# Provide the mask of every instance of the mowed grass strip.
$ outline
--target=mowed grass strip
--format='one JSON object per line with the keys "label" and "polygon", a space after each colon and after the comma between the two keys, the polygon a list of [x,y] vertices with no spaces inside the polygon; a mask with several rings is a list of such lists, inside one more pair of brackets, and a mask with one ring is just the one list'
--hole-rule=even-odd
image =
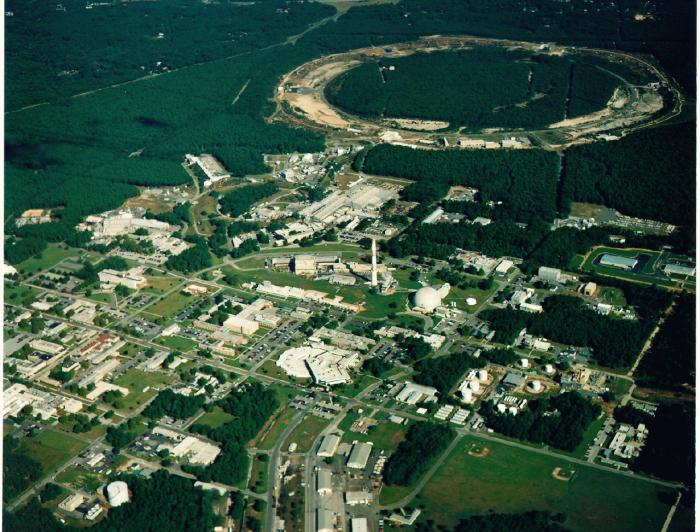
{"label": "mowed grass strip", "polygon": [[[609,531],[659,531],[670,508],[659,500],[659,494],[670,490],[646,481],[570,462],[566,459],[541,454],[494,442],[486,442],[473,438],[465,438],[421,492],[414,503],[427,505],[426,517],[448,527],[454,527],[461,518],[493,512],[500,513],[522,512],[532,510],[548,510],[554,513],[564,512],[567,518],[563,526],[574,531],[604,530]],[[570,481],[556,480],[553,475],[555,468],[572,469],[576,472]],[[487,452],[468,454],[474,444]]]}
{"label": "mowed grass strip", "polygon": [[55,470],[71,458],[76,455],[88,446],[88,444],[70,435],[50,429],[45,429],[36,436],[28,437],[21,440],[19,450],[38,462],[41,466],[44,473],[47,474]]}

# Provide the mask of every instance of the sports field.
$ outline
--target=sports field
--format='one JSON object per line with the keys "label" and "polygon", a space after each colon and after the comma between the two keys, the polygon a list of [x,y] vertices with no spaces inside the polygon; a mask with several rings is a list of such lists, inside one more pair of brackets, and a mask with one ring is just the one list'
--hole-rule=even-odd
{"label": "sports field", "polygon": [[[466,437],[438,470],[413,503],[427,505],[426,517],[451,528],[463,517],[491,512],[501,513],[546,510],[556,513],[563,512],[568,517],[563,526],[574,531],[659,531],[670,508],[659,500],[659,494],[668,490],[650,482],[569,462],[564,459],[527,451],[503,444]],[[575,471],[569,481],[554,478],[555,468],[560,468],[560,477]]]}

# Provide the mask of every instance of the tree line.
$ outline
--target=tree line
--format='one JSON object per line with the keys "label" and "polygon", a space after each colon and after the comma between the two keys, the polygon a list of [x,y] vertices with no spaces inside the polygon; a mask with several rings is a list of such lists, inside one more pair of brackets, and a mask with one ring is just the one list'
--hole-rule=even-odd
{"label": "tree line", "polygon": [[577,392],[567,392],[560,395],[544,399],[536,399],[529,401],[526,409],[521,411],[516,415],[497,412],[494,402],[483,402],[479,412],[484,418],[488,427],[506,436],[538,443],[543,443],[568,451],[572,451],[581,443],[584,432],[588,427],[598,416],[601,410],[600,406],[591,403]]}

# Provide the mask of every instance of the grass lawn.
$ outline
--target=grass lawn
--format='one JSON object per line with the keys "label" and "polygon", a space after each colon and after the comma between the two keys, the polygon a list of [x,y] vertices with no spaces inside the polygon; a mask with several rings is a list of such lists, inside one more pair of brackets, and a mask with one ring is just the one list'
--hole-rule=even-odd
{"label": "grass lawn", "polygon": [[368,430],[367,434],[355,432],[347,431],[342,435],[342,442],[350,443],[356,440],[363,442],[373,442],[375,448],[393,451],[404,438],[409,426],[393,423],[385,419],[381,420],[378,419],[379,423]]}
{"label": "grass lawn", "polygon": [[153,342],[163,345],[168,348],[185,352],[189,351],[197,346],[197,342],[190,339],[178,336],[162,336],[158,338]]}
{"label": "grass lawn", "polygon": [[285,408],[278,411],[268,428],[265,429],[258,435],[259,441],[258,443],[253,442],[253,445],[259,449],[266,450],[272,449],[280,436],[293,419],[298,413],[298,411],[292,408]]}
{"label": "grass lawn", "polygon": [[147,276],[148,285],[141,291],[159,294],[164,294],[182,282],[182,280],[178,278],[166,276]]}
{"label": "grass lawn", "polygon": [[385,318],[391,313],[397,313],[407,310],[408,292],[397,292],[391,295],[371,294],[367,292],[365,303],[366,310],[360,313],[359,316],[372,319]]}
{"label": "grass lawn", "polygon": [[413,270],[411,269],[402,270],[397,268],[397,269],[391,272],[393,277],[398,281],[399,285],[403,288],[411,290],[415,290],[420,289],[422,285],[418,281],[414,281],[410,279],[410,275]]}
{"label": "grass lawn", "polygon": [[131,342],[127,342],[126,344],[121,347],[118,351],[121,356],[129,357],[130,358],[137,355],[145,349],[140,346]]}
{"label": "grass lawn", "polygon": [[339,395],[352,398],[356,396],[369,386],[380,380],[368,374],[356,374],[353,378],[353,383],[345,385],[337,389]]}
{"label": "grass lawn", "polygon": [[6,282],[4,284],[4,301],[16,304],[23,303],[28,303],[32,301],[39,292],[39,291],[31,287],[23,286],[16,283]]}
{"label": "grass lawn", "polygon": [[601,414],[588,428],[584,433],[581,442],[571,454],[576,457],[583,459],[586,451],[605,422],[606,416],[607,415]]}
{"label": "grass lawn", "polygon": [[[288,382],[292,382],[291,378],[280,368],[277,366],[275,361],[271,360],[266,360],[258,370],[262,374]],[[311,381],[308,379],[298,379],[299,381],[304,382]]]}
{"label": "grass lawn", "polygon": [[71,248],[65,249],[55,244],[49,244],[47,248],[37,257],[31,257],[22,262],[16,267],[19,272],[26,274],[33,274],[39,271],[49,269],[66,258],[79,255],[82,250]]}
{"label": "grass lawn", "polygon": [[202,296],[197,296],[185,295],[180,292],[174,292],[151,306],[147,307],[148,312],[162,317],[170,318],[198,300]]}
{"label": "grass lawn", "polygon": [[129,388],[130,392],[127,396],[120,399],[120,410],[132,411],[144,404],[158,393],[154,386],[161,388],[171,383],[173,378],[157,372],[146,372],[132,368],[123,375],[114,381],[114,384]]}
{"label": "grass lawn", "polygon": [[269,462],[260,460],[260,456],[264,456],[267,457],[267,455],[259,455],[252,458],[252,466],[251,475],[248,484],[248,489],[257,493],[265,493],[267,490],[267,480],[268,466]]}
{"label": "grass lawn", "polygon": [[45,429],[35,436],[22,439],[19,450],[40,463],[44,473],[47,474],[54,470],[87,447],[87,444],[70,435],[49,429]]}
{"label": "grass lawn", "polygon": [[[667,490],[649,482],[569,462],[564,458],[553,457],[523,450],[503,444],[471,438],[465,438],[427,484],[413,504],[426,504],[424,519],[431,519],[449,528],[454,527],[460,518],[489,512],[506,513],[534,510],[548,510],[553,513],[563,512],[568,517],[563,526],[574,531],[606,530],[625,531],[659,531],[669,508],[659,500],[659,492]],[[573,469],[575,473],[571,481],[556,480],[552,475],[556,467]],[[473,444],[489,450],[485,456],[479,457],[468,454]]]}
{"label": "grass lawn", "polygon": [[201,424],[213,428],[217,428],[235,419],[235,417],[225,412],[220,407],[216,406],[211,412],[207,412],[195,420],[193,424]]}
{"label": "grass lawn", "polygon": [[107,293],[94,293],[87,297],[88,299],[110,305],[112,305],[115,303],[113,294]]}
{"label": "grass lawn", "polygon": [[67,469],[57,476],[56,481],[63,483],[68,484],[78,489],[82,489],[90,493],[95,491],[103,482],[101,477],[85,468],[78,466],[74,466]]}
{"label": "grass lawn", "polygon": [[[93,428],[87,432],[77,434],[77,436],[94,440],[102,436],[106,433],[107,425],[101,424]],[[67,432],[71,432],[74,425],[74,423],[59,423],[55,426]]]}
{"label": "grass lawn", "polygon": [[302,421],[292,432],[282,447],[285,449],[293,442],[297,444],[297,448],[295,452],[300,452],[304,453],[309,452],[314,441],[323,429],[328,425],[329,421],[310,414],[307,414]]}

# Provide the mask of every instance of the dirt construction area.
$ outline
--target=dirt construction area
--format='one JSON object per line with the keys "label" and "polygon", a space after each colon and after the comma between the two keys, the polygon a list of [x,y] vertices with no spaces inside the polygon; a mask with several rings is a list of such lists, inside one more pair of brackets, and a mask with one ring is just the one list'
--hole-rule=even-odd
{"label": "dirt construction area", "polygon": [[652,86],[626,86],[618,89],[606,108],[590,114],[552,124],[544,130],[530,131],[501,129],[498,133],[504,138],[510,134],[530,135],[540,140],[532,145],[552,149],[561,149],[571,145],[595,141],[598,136],[613,140],[640,128],[658,124],[680,114],[684,101],[674,82],[655,66],[641,57],[621,52],[552,45],[544,53],[539,43],[480,38],[469,36],[429,36],[415,41],[389,45],[384,48],[368,47],[322,57],[301,65],[283,77],[276,94],[277,109],[270,119],[327,132],[344,130],[342,134],[354,140],[364,139],[427,148],[436,148],[446,144],[466,146],[470,143],[457,143],[466,140],[493,140],[493,132],[486,130],[464,134],[444,130],[449,124],[445,122],[404,118],[400,119],[385,117],[374,120],[348,114],[331,105],[324,96],[324,89],[329,82],[344,72],[364,62],[384,57],[396,58],[422,52],[467,49],[477,46],[498,46],[535,53],[562,54],[590,54],[612,60],[626,62],[638,69],[643,69],[661,84],[667,87],[673,96],[673,103],[665,107],[662,96]]}

